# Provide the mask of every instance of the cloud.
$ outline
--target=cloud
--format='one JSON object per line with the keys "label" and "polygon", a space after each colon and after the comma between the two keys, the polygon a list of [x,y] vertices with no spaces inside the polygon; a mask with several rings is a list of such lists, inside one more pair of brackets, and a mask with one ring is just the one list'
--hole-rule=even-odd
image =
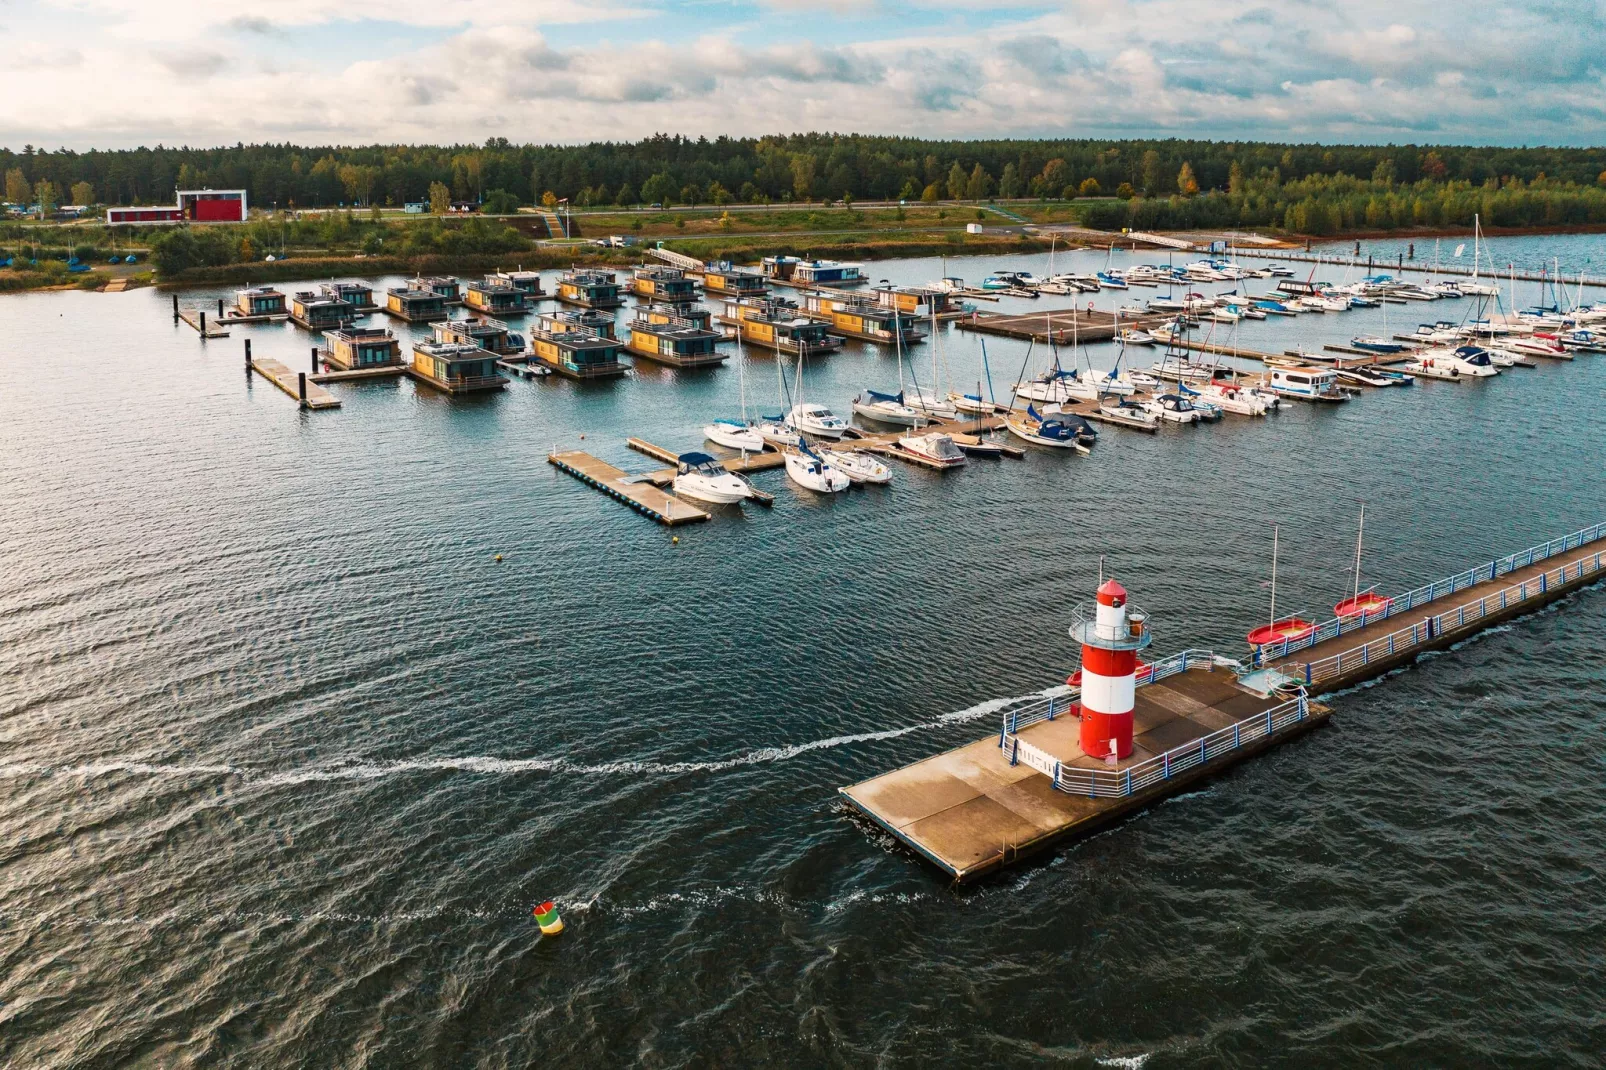
{"label": "cloud", "polygon": [[[823,129],[944,137],[1141,135],[1336,140],[1597,141],[1606,98],[1597,43],[1606,38],[1606,8],[1466,0],[1451,9],[1431,0],[1353,0],[1341,6],[1247,0],[1069,0],[1055,6],[984,8],[938,0],[837,11],[829,4],[766,0],[735,5],[732,19],[660,0],[396,0],[358,22],[327,0],[286,0],[244,16],[212,0],[36,0],[0,75],[0,143],[49,140],[85,147],[181,140],[193,144],[258,140],[459,142],[495,133],[517,140],[558,141],[635,138],[660,130],[713,135]],[[65,11],[80,16],[71,51],[42,50],[27,21],[42,27]],[[81,76],[84,69],[119,71],[116,94]],[[308,27],[317,27],[318,49],[293,47]],[[54,104],[47,115],[26,103],[44,94]]]}

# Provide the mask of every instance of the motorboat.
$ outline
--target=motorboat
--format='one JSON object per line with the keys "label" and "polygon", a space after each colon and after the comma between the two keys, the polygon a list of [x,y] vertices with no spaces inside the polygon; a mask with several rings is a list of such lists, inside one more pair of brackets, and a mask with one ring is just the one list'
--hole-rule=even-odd
{"label": "motorboat", "polygon": [[925,434],[903,436],[896,441],[898,448],[936,467],[945,468],[957,467],[965,464],[967,459],[965,455],[954,442],[950,435],[939,432],[930,432]]}
{"label": "motorboat", "polygon": [[1430,350],[1424,355],[1441,363],[1447,363],[1454,367],[1461,375],[1476,378],[1492,377],[1501,373],[1488,352],[1481,347],[1473,345],[1463,345],[1450,350]]}
{"label": "motorboat", "polygon": [[1117,334],[1117,340],[1128,345],[1152,346],[1157,341],[1153,335],[1140,329],[1127,327],[1120,330]]}
{"label": "motorboat", "polygon": [[868,453],[821,448],[817,451],[821,459],[828,465],[846,475],[852,483],[865,484],[886,484],[892,480],[892,469]]}
{"label": "motorboat", "polygon": [[1275,395],[1266,395],[1251,387],[1229,380],[1213,380],[1200,386],[1197,391],[1202,397],[1225,411],[1240,415],[1263,416],[1278,407]]}
{"label": "motorboat", "polygon": [[1215,422],[1222,419],[1225,411],[1224,407],[1207,397],[1200,391],[1190,388],[1186,383],[1179,383],[1177,392],[1185,401],[1189,403],[1197,414],[1199,422]]}
{"label": "motorboat", "polygon": [[1396,342],[1377,336],[1356,336],[1351,339],[1350,344],[1353,348],[1381,354],[1392,354],[1401,352],[1406,348],[1404,344]]}
{"label": "motorboat", "polygon": [[1254,300],[1250,306],[1270,315],[1286,316],[1290,317],[1299,315],[1297,310],[1290,307],[1281,300],[1263,298]]}
{"label": "motorboat", "polygon": [[1377,388],[1412,385],[1414,381],[1410,375],[1375,367],[1352,367],[1337,368],[1338,378],[1347,383]]}
{"label": "motorboat", "polygon": [[926,418],[919,412],[905,403],[903,393],[892,394],[866,389],[852,402],[853,412],[867,419],[897,426],[914,427],[926,422]]}
{"label": "motorboat", "polygon": [[789,421],[798,431],[820,438],[835,440],[841,438],[849,426],[847,422],[835,414],[826,406],[815,403],[804,403],[793,406],[789,414]]}
{"label": "motorboat", "polygon": [[714,504],[732,504],[752,496],[752,487],[745,479],[729,472],[721,461],[705,453],[690,452],[677,456],[677,473],[672,480],[672,489],[677,496]]}
{"label": "motorboat", "polygon": [[1057,448],[1073,449],[1082,454],[1090,454],[1092,445],[1096,440],[1096,432],[1086,420],[1078,416],[1061,413],[1045,415],[1029,404],[1025,412],[1012,412],[1006,418],[1005,425],[1010,434],[1025,441],[1039,445]]}
{"label": "motorboat", "polygon": [[1102,418],[1110,422],[1135,429],[1152,432],[1157,430],[1160,422],[1159,416],[1145,408],[1143,404],[1129,398],[1102,400],[1099,405],[1099,413]]}
{"label": "motorboat", "polygon": [[767,444],[755,426],[739,420],[722,418],[704,426],[702,430],[705,439],[726,448],[748,452],[762,452]]}
{"label": "motorboat", "polygon": [[785,452],[785,465],[788,478],[804,488],[821,493],[837,493],[847,490],[851,485],[851,479],[846,473],[829,464],[806,444],[802,444]]}
{"label": "motorboat", "polygon": [[1552,358],[1565,358],[1567,351],[1566,347],[1553,341],[1534,336],[1524,338],[1516,338],[1506,344],[1511,351],[1525,355]]}
{"label": "motorboat", "polygon": [[1275,365],[1271,367],[1267,388],[1282,397],[1321,402],[1347,402],[1351,396],[1338,386],[1336,370],[1302,365]]}
{"label": "motorboat", "polygon": [[1152,398],[1142,403],[1145,410],[1152,413],[1164,421],[1173,423],[1196,424],[1200,422],[1200,414],[1188,399],[1178,394],[1164,394]]}
{"label": "motorboat", "polygon": [[1415,377],[1436,379],[1450,381],[1460,381],[1461,377],[1459,369],[1449,362],[1434,356],[1425,355],[1401,365],[1403,370]]}
{"label": "motorboat", "polygon": [[1099,271],[1096,276],[1099,284],[1102,288],[1126,290],[1130,287],[1125,278],[1113,271]]}
{"label": "motorboat", "polygon": [[1172,298],[1157,298],[1150,298],[1146,303],[1147,314],[1162,314],[1166,315],[1185,312],[1188,307],[1186,303]]}
{"label": "motorboat", "polygon": [[1162,386],[1161,380],[1147,372],[1137,371],[1127,372],[1127,378],[1138,388],[1152,392],[1156,390]]}
{"label": "motorboat", "polygon": [[1161,380],[1198,379],[1209,379],[1212,374],[1211,369],[1191,361],[1184,355],[1171,355],[1150,366],[1149,372]]}

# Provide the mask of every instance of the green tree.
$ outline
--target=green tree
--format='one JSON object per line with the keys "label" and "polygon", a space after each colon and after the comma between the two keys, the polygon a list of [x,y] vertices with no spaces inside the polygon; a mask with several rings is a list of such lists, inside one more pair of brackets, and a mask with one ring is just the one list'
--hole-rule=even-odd
{"label": "green tree", "polygon": [[963,199],[966,192],[968,181],[967,177],[959,162],[955,161],[949,171],[946,184],[946,191],[949,198],[955,200]]}
{"label": "green tree", "polygon": [[58,194],[56,186],[47,179],[42,179],[35,183],[34,192],[34,200],[38,204],[41,217],[48,215],[56,208],[58,201]]}
{"label": "green tree", "polygon": [[1054,196],[1070,182],[1068,167],[1066,161],[1062,158],[1057,157],[1047,161],[1039,178],[1041,195]]}
{"label": "green tree", "polygon": [[76,205],[90,205],[95,204],[94,186],[86,181],[78,181],[71,186],[70,194],[72,203]]}
{"label": "green tree", "polygon": [[1234,195],[1240,195],[1244,192],[1245,178],[1243,168],[1237,159],[1233,159],[1229,170],[1228,191]]}
{"label": "green tree", "polygon": [[1021,182],[1018,169],[1012,161],[1006,164],[1000,177],[998,188],[998,195],[1004,199],[1014,199],[1021,196]]}
{"label": "green tree", "polygon": [[733,199],[726,187],[717,180],[709,184],[708,198],[713,205],[720,206],[731,204]]}
{"label": "green tree", "polygon": [[[898,194],[898,200],[903,201],[920,198],[922,192],[914,179],[909,179],[905,181]],[[1606,177],[1606,173],[1603,173],[1603,177]]]}
{"label": "green tree", "polygon": [[666,172],[660,171],[649,177],[643,184],[641,191],[641,198],[648,203],[656,203],[667,205],[673,201],[676,188],[673,178]]}
{"label": "green tree", "polygon": [[1100,196],[1102,192],[1102,188],[1096,178],[1090,176],[1082,181],[1078,187],[1077,192],[1080,197],[1095,197]]}
{"label": "green tree", "polygon": [[451,200],[451,190],[439,180],[431,183],[428,189],[428,195],[431,213],[438,215],[444,215],[449,211]]}
{"label": "green tree", "polygon": [[1130,200],[1136,195],[1136,191],[1132,185],[1128,182],[1121,182],[1117,188],[1116,192],[1116,196],[1123,200]]}
{"label": "green tree", "polygon": [[1151,149],[1145,151],[1141,159],[1141,172],[1143,192],[1147,195],[1152,196],[1162,192],[1161,185],[1163,178],[1162,166],[1158,152]]}
{"label": "green tree", "polygon": [[495,189],[490,191],[484,196],[483,209],[486,213],[494,215],[507,215],[516,214],[520,206],[519,198],[514,194],[504,189]]}
{"label": "green tree", "polygon": [[627,180],[619,189],[615,198],[615,203],[620,206],[629,206],[635,204],[637,200],[637,196],[635,190]]}
{"label": "green tree", "polygon": [[796,153],[791,158],[792,187],[795,197],[800,200],[809,200],[813,197],[816,169],[816,161],[813,155],[806,153]]}
{"label": "green tree", "polygon": [[970,200],[983,200],[990,196],[995,185],[992,178],[979,162],[974,167],[966,183],[966,194]]}
{"label": "green tree", "polygon": [[925,203],[935,203],[939,201],[941,197],[941,192],[937,183],[934,182],[927,185],[924,189],[921,195],[921,200]]}
{"label": "green tree", "polygon": [[1177,189],[1183,196],[1191,196],[1199,193],[1199,186],[1190,162],[1185,161],[1179,171],[1177,178]]}
{"label": "green tree", "polygon": [[10,203],[27,205],[30,201],[32,190],[21,168],[13,168],[6,171],[4,180],[5,200]]}

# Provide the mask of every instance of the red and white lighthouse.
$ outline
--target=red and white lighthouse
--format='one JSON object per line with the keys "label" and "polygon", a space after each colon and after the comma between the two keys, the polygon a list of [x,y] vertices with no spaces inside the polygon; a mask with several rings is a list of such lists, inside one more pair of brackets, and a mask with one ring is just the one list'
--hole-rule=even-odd
{"label": "red and white lighthouse", "polygon": [[1086,755],[1098,758],[1126,758],[1132,754],[1137,651],[1148,645],[1150,638],[1144,614],[1129,605],[1125,589],[1113,579],[1099,586],[1092,620],[1080,607],[1070,635],[1082,644],[1080,746]]}

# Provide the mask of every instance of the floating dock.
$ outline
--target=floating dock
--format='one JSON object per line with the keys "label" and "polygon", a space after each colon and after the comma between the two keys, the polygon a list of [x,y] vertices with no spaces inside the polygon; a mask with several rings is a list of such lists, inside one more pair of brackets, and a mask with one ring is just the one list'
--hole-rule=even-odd
{"label": "floating dock", "polygon": [[230,336],[230,332],[217,325],[216,318],[209,322],[205,311],[182,310],[177,313],[177,318],[197,331],[203,339],[216,338],[225,338]]}
{"label": "floating dock", "polygon": [[251,370],[262,375],[281,390],[299,401],[304,408],[317,410],[340,408],[341,400],[315,381],[313,375],[293,372],[285,365],[275,359],[251,359],[249,366]]}
{"label": "floating dock", "polygon": [[677,498],[649,482],[637,481],[621,470],[583,451],[565,451],[548,454],[549,463],[598,490],[666,526],[674,526],[709,520],[710,513]]}
{"label": "floating dock", "polygon": [[1203,651],[1188,651],[1155,664],[1140,674],[1133,695],[1132,754],[1120,760],[1091,758],[1080,746],[1079,691],[1069,687],[1003,711],[999,731],[984,739],[842,789],[841,794],[858,812],[960,883],[975,880],[1043,849],[1095,830],[1328,721],[1332,711],[1307,697],[1313,693],[1331,693],[1383,675],[1429,650],[1444,649],[1496,624],[1529,612],[1603,578],[1606,524],[1600,524],[1393,597],[1380,613],[1324,623],[1299,642],[1258,648],[1247,666]]}
{"label": "floating dock", "polygon": [[956,321],[958,327],[964,330],[1044,343],[1069,344],[1075,341],[1092,342],[1112,340],[1120,327],[1142,328],[1168,322],[1171,317],[1157,315],[1143,317],[1121,318],[1110,312],[1088,309],[1068,308],[1018,314],[977,312]]}

